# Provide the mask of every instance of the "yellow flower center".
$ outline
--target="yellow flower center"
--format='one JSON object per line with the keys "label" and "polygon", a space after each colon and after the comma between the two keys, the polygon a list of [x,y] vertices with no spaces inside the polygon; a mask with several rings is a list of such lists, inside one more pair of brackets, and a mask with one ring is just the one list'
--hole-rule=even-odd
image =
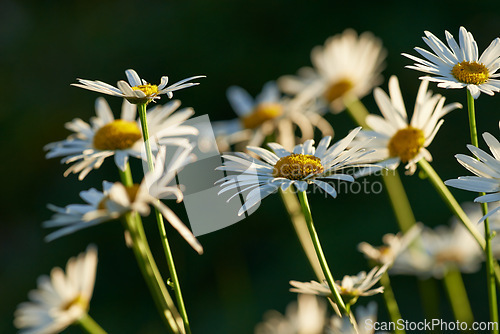
{"label": "yellow flower center", "polygon": [[296,154],[292,154],[278,160],[275,165],[272,175],[275,177],[281,177],[286,178],[292,180],[302,180],[307,176],[311,174],[315,174],[322,173],[324,170],[320,159],[312,155]]}
{"label": "yellow flower center", "polygon": [[463,61],[463,62],[456,64],[452,69],[451,73],[455,79],[462,83],[479,85],[484,83],[488,80],[489,76],[489,72],[486,66],[482,64],[475,62],[471,62]]}
{"label": "yellow flower center", "polygon": [[131,87],[133,91],[134,90],[139,90],[143,92],[148,97],[157,95],[158,91],[158,89],[157,85],[145,84],[147,85],[142,85]]}
{"label": "yellow flower center", "polygon": [[408,126],[409,127],[399,130],[390,140],[388,146],[389,152],[391,157],[399,157],[402,162],[407,162],[414,158],[418,154],[420,150],[423,146],[425,142],[425,137],[422,131],[418,129]]}
{"label": "yellow flower center", "polygon": [[79,294],[75,298],[68,302],[62,305],[61,308],[63,311],[67,311],[73,307],[74,306],[78,306],[83,309],[86,310],[87,310],[89,305],[89,301],[86,298]]}
{"label": "yellow flower center", "polygon": [[331,84],[330,85],[327,89],[324,94],[325,99],[330,102],[331,102],[345,95],[348,91],[352,89],[354,85],[349,79],[342,79],[340,80],[335,82]]}
{"label": "yellow flower center", "polygon": [[253,129],[259,126],[265,122],[280,116],[283,114],[283,106],[278,103],[262,103],[257,106],[253,112],[246,116],[241,119],[243,127],[249,129]]}
{"label": "yellow flower center", "polygon": [[141,131],[135,122],[123,120],[119,119],[120,120],[115,120],[101,127],[95,134],[93,140],[93,146],[99,150],[124,150],[132,147],[136,141],[142,138]]}

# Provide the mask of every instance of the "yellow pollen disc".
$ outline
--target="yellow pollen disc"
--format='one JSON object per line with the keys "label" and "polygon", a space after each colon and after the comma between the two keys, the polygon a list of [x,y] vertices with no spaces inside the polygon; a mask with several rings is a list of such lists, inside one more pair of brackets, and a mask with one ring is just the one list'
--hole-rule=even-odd
{"label": "yellow pollen disc", "polygon": [[419,153],[420,149],[424,146],[425,141],[425,137],[422,131],[418,129],[408,126],[409,127],[399,130],[390,140],[388,146],[389,152],[391,157],[399,157],[401,161],[405,163],[409,161],[415,157]]}
{"label": "yellow pollen disc", "polygon": [[246,116],[242,118],[242,124],[244,128],[250,129],[254,129],[262,124],[266,121],[273,119],[282,115],[283,113],[283,105],[276,103],[262,103],[257,106],[253,112]]}
{"label": "yellow pollen disc", "polygon": [[488,81],[489,76],[489,72],[486,66],[482,64],[475,62],[471,62],[463,61],[463,62],[456,64],[452,69],[451,73],[455,79],[462,83],[479,85],[484,83]]}
{"label": "yellow pollen disc", "polygon": [[353,82],[348,79],[342,79],[340,80],[335,82],[331,84],[330,85],[327,89],[324,94],[325,99],[330,102],[331,102],[343,96],[354,87]]}
{"label": "yellow pollen disc", "polygon": [[145,95],[149,97],[149,96],[153,96],[157,95],[158,91],[158,89],[157,85],[145,84],[147,85],[141,85],[132,87],[131,86],[132,90],[139,90],[143,92],[144,92]]}
{"label": "yellow pollen disc", "polygon": [[292,154],[282,158],[277,161],[274,167],[273,174],[271,174],[275,177],[281,177],[286,178],[292,180],[302,180],[307,176],[311,174],[315,174],[322,173],[324,170],[320,159],[312,155],[296,154]]}
{"label": "yellow pollen disc", "polygon": [[135,122],[123,120],[119,119],[120,120],[115,120],[105,125],[96,132],[93,139],[93,145],[96,149],[103,150],[124,150],[132,147],[136,141],[142,138],[142,134],[141,131]]}
{"label": "yellow pollen disc", "polygon": [[89,305],[89,301],[87,299],[80,295],[78,295],[72,300],[63,305],[62,305],[61,309],[65,311],[69,310],[71,307],[75,306],[79,306],[83,309],[87,309]]}

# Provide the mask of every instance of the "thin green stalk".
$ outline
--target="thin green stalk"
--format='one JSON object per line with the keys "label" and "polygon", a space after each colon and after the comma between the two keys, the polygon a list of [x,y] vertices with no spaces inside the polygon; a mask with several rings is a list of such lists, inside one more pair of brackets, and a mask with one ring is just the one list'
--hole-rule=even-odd
{"label": "thin green stalk", "polygon": [[[156,306],[164,322],[170,333],[182,333],[179,327],[178,323],[182,323],[182,319],[175,306],[173,301],[170,296],[155,262],[148,243],[143,227],[142,220],[139,214],[135,213],[127,213],[124,218],[124,227],[129,234],[132,240],[132,248],[137,262],[152,296]],[[133,185],[133,180],[129,164],[127,163],[125,171],[118,170],[123,184],[128,187]]]}
{"label": "thin green stalk", "polygon": [[107,332],[92,318],[87,314],[86,314],[76,322],[82,327],[83,330],[90,334],[106,334]]}
{"label": "thin green stalk", "polygon": [[293,191],[290,188],[284,191],[280,189],[279,193],[286,209],[298,238],[312,268],[316,276],[320,282],[324,281],[325,277],[324,275],[308,230],[306,221],[299,202]]}
{"label": "thin green stalk", "polygon": [[[178,307],[182,318],[184,322],[184,326],[187,334],[191,334],[190,326],[188,317],[183,298],[179,280],[176,269],[173,257],[168,240],[162,214],[155,207],[155,215],[157,222],[163,247],[172,281]],[[149,133],[147,121],[146,104],[139,104],[138,107],[142,130],[143,137],[145,144],[149,172],[154,170],[153,159],[150,141],[149,140]]]}
{"label": "thin green stalk", "polygon": [[[495,261],[492,252],[491,241],[492,237],[490,228],[489,219],[484,219],[485,240],[486,270],[487,276],[488,298],[489,302],[490,318],[492,322],[498,323],[499,319],[498,312],[497,296],[494,277],[494,265]],[[469,120],[471,139],[472,145],[478,147],[477,126],[476,128],[475,111],[474,100],[469,90],[467,88],[467,100]],[[483,215],[487,215],[488,211],[487,203],[482,203],[482,207]],[[492,330],[492,333],[499,334],[499,329],[497,328]],[[481,197],[485,195],[485,193],[480,193]]]}
{"label": "thin green stalk", "polygon": [[339,308],[342,314],[349,315],[349,311],[346,306],[339,292],[336,287],[333,277],[329,268],[320,243],[319,238],[316,232],[313,221],[311,212],[308,201],[306,191],[299,191],[298,194],[299,199],[306,221],[309,232],[318,258],[324,275],[332,293],[333,298],[335,302]]}
{"label": "thin green stalk", "polygon": [[[439,176],[430,164],[425,159],[421,159],[418,164],[421,169],[428,177],[431,183],[452,212],[464,225],[482,249],[485,251],[486,247],[486,241],[473,224]],[[495,276],[497,282],[500,286],[500,268],[495,260],[494,265]]]}
{"label": "thin green stalk", "polygon": [[444,283],[455,318],[457,320],[461,322],[465,322],[471,326],[474,321],[473,315],[472,311],[462,277],[460,271],[456,268],[455,268],[448,271],[444,278]]}
{"label": "thin green stalk", "polygon": [[[384,289],[383,297],[389,313],[390,318],[392,323],[398,324],[401,318],[400,311],[392,289],[389,276],[386,271],[381,277],[380,282]],[[404,334],[406,330],[402,329],[398,329],[399,326],[397,326],[395,332],[397,334]]]}

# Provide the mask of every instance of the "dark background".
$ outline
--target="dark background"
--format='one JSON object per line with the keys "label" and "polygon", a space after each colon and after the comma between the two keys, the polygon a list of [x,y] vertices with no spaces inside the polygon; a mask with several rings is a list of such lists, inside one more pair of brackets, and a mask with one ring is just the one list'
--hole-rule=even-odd
{"label": "dark background", "polygon": [[[76,78],[97,79],[113,84],[124,77],[124,69],[133,68],[144,78],[155,84],[165,74],[174,82],[192,75],[205,74],[201,86],[175,93],[185,106],[194,107],[197,115],[208,114],[213,120],[234,118],[234,114],[225,98],[225,88],[236,83],[255,95],[265,82],[310,64],[309,54],[312,47],[323,43],[326,38],[351,27],[359,32],[371,31],[382,40],[388,51],[385,79],[394,74],[399,76],[408,111],[412,111],[421,73],[403,68],[412,62],[401,56],[401,52],[416,54],[412,49],[416,46],[424,47],[423,32],[427,29],[443,39],[445,29],[457,37],[461,24],[473,33],[481,53],[500,33],[500,15],[496,1],[483,1],[466,4],[448,1],[401,2],[397,1],[344,2],[336,1],[24,1],[2,0],[0,4],[0,130],[2,162],[0,166],[1,183],[0,238],[0,333],[13,333],[12,316],[17,304],[27,299],[27,292],[36,287],[36,278],[80,252],[91,242],[99,246],[98,278],[89,313],[110,333],[162,333],[162,324],[130,251],[124,246],[122,228],[118,222],[110,222],[46,244],[41,222],[50,218],[47,202],[62,206],[80,202],[79,191],[99,186],[102,180],[118,180],[111,160],[80,183],[73,174],[65,179],[62,174],[65,169],[56,159],[45,160],[42,146],[68,136],[63,124],[77,117],[87,121],[94,113],[94,102],[98,94],[71,87]],[[278,196],[274,195],[265,200],[257,212],[243,222],[199,238],[205,249],[204,256],[198,256],[173,230],[169,231],[193,333],[251,333],[267,309],[283,310],[297,295],[288,292],[290,279],[306,281],[314,278],[298,243]],[[385,194],[344,194],[334,201],[315,194],[310,200],[317,227],[328,259],[337,277],[369,269],[355,246],[363,240],[379,245],[383,234],[398,230]],[[436,169],[444,180],[466,174],[453,157],[457,153],[465,153],[469,136],[466,110],[451,112],[430,148]],[[448,223],[450,214],[427,182],[416,175],[403,178],[417,219],[431,226]],[[423,321],[415,277],[393,277],[394,288],[404,319]],[[488,131],[499,138],[498,121],[499,99],[482,94],[476,104],[479,132]],[[480,273],[464,275],[476,320],[487,320],[487,303],[483,268]],[[146,221],[148,235],[164,276],[168,277],[154,220]],[[327,115],[340,139],[354,126],[347,114]],[[447,96],[447,101],[466,103],[466,91],[441,90],[431,83],[430,88]],[[441,282],[437,282],[442,318],[453,320]],[[388,320],[382,298],[377,296],[358,302],[378,301],[380,320]],[[461,191],[453,191],[460,201],[471,200],[474,195]],[[120,99],[109,97],[108,101],[117,115],[121,104]],[[363,100],[372,112],[377,112],[371,95]],[[182,205],[174,208],[181,217],[185,217]],[[80,328],[70,328],[67,332],[80,333]]]}

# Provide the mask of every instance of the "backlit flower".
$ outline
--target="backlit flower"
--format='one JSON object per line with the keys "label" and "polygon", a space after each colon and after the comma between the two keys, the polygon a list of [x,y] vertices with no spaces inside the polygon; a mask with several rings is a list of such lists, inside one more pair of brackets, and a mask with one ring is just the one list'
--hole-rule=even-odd
{"label": "backlit flower", "polygon": [[425,31],[426,37],[423,37],[424,42],[429,46],[434,53],[428,51],[418,47],[414,48],[424,59],[403,53],[403,55],[417,62],[412,66],[405,66],[408,68],[413,69],[433,75],[420,77],[419,79],[437,82],[439,87],[444,88],[457,89],[466,87],[475,99],[478,98],[481,92],[491,95],[500,91],[500,80],[494,78],[500,77],[500,73],[496,73],[500,66],[500,37],[493,40],[487,49],[479,57],[478,46],[471,33],[467,31],[464,27],[460,27],[459,36],[459,45],[455,40],[449,31],[445,31],[447,46],[431,32]]}
{"label": "backlit flower", "polygon": [[413,174],[416,169],[416,163],[423,158],[431,162],[432,157],[427,148],[431,143],[444,121],[440,118],[456,108],[461,108],[460,103],[454,103],[444,106],[445,98],[438,94],[434,95],[427,90],[428,82],[424,80],[420,85],[411,121],[409,122],[397,77],[392,75],[389,81],[389,96],[380,88],[374,89],[374,96],[377,104],[383,116],[373,115],[368,115],[366,121],[371,130],[363,130],[360,134],[360,138],[369,137],[374,139],[368,143],[367,148],[379,151],[385,161],[380,164],[392,169],[396,168],[401,163],[405,163],[409,174]]}
{"label": "backlit flower", "polygon": [[314,184],[333,197],[337,197],[337,192],[331,184],[320,180],[340,180],[353,182],[354,178],[350,175],[341,173],[353,168],[371,166],[370,162],[378,158],[373,156],[375,152],[365,150],[366,141],[361,141],[353,147],[346,150],[346,148],[361,129],[357,128],[343,139],[330,147],[331,137],[324,137],[315,149],[313,140],[309,140],[302,144],[296,145],[292,152],[287,151],[278,143],[268,143],[273,152],[259,147],[246,147],[265,161],[257,160],[244,153],[229,154],[223,155],[224,164],[216,169],[237,174],[231,174],[217,181],[223,189],[218,194],[232,190],[236,191],[229,199],[248,191],[244,204],[237,214],[240,215],[262,201],[261,200],[279,189],[285,190],[293,185],[299,191],[305,191],[310,184]]}
{"label": "backlit flower", "polygon": [[175,91],[197,85],[200,83],[195,83],[187,82],[192,80],[205,77],[206,76],[195,76],[182,80],[167,87],[168,80],[168,76],[162,76],[160,85],[153,85],[142,79],[138,75],[132,68],[125,71],[128,81],[128,82],[121,80],[117,83],[118,88],[112,86],[101,81],[95,81],[80,79],[76,79],[80,84],[71,84],[74,86],[109,95],[126,98],[130,103],[139,104],[148,103],[157,99],[160,99],[160,95],[165,94],[170,98],[174,97],[172,91]]}
{"label": "backlit flower", "polygon": [[[130,157],[141,159],[141,154],[144,144],[139,117],[136,121],[136,106],[124,100],[120,119],[115,119],[111,110],[104,98],[97,98],[96,103],[96,117],[91,118],[90,125],[79,118],[65,124],[66,128],[74,133],[65,140],[48,144],[44,149],[48,151],[46,158],[64,157],[61,162],[72,165],[64,172],[65,177],[71,173],[78,173],[81,181],[92,169],[98,169],[107,157],[114,157],[115,165],[123,171]],[[187,108],[177,111],[181,101],[175,100],[162,106],[158,105],[147,112],[148,123],[150,136],[161,145],[169,144],[178,145],[186,145],[189,141],[182,136],[197,135],[198,129],[181,124],[195,113],[192,108]]]}

